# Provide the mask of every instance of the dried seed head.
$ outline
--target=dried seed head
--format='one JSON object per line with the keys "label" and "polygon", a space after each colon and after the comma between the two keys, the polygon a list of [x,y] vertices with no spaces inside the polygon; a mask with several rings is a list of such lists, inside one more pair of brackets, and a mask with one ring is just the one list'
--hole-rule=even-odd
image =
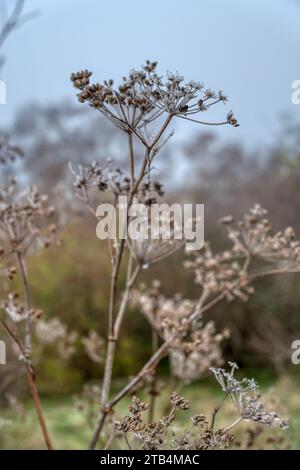
{"label": "dried seed head", "polygon": [[189,402],[190,401],[186,400],[176,392],[175,391],[171,394],[170,399],[171,403],[176,409],[184,411],[189,409]]}
{"label": "dried seed head", "polygon": [[229,362],[230,370],[229,372],[221,368],[213,368],[211,369],[216,379],[219,383],[224,393],[229,395],[234,405],[244,419],[261,423],[267,425],[276,425],[286,430],[289,426],[287,421],[279,417],[276,412],[267,410],[261,401],[261,393],[258,384],[252,379],[244,378],[240,380],[236,378],[235,373],[238,368],[238,366],[234,363]]}
{"label": "dried seed head", "polygon": [[[85,70],[71,74],[71,80],[76,89],[80,90],[78,97],[79,102],[88,104],[99,111],[119,128],[128,133],[134,131],[135,135],[145,144],[148,140],[146,129],[147,125],[159,119],[163,112],[167,112],[172,116],[180,117],[195,122],[202,122],[194,119],[194,115],[206,111],[218,103],[227,101],[227,97],[220,91],[216,93],[209,89],[204,90],[203,84],[192,80],[185,83],[183,77],[177,73],[167,73],[166,77],[158,76],[157,71],[157,62],[147,60],[140,70],[131,70],[128,77],[124,76],[122,81],[118,87],[114,87],[114,81],[110,79],[100,83],[90,84],[91,71]],[[238,124],[231,111],[229,112],[225,121],[217,124],[230,124],[237,128]]]}
{"label": "dried seed head", "polygon": [[82,338],[81,342],[84,348],[86,354],[93,362],[98,363],[102,363],[103,361],[104,346],[104,342],[102,338],[98,335],[96,331],[91,330],[88,335],[87,337]]}

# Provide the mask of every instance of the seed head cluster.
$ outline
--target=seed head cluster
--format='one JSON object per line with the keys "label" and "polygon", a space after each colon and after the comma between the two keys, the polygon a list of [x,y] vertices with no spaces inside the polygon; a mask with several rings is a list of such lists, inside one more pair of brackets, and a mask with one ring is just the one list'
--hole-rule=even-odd
{"label": "seed head cluster", "polygon": [[40,193],[37,188],[33,186],[23,190],[19,187],[15,179],[11,179],[8,185],[0,189],[0,241],[4,242],[1,249],[2,257],[11,253],[21,252],[25,255],[30,252],[39,247],[48,247],[52,242],[57,241],[57,227],[54,216],[55,212],[54,207],[50,204],[47,196]]}
{"label": "seed head cluster", "polygon": [[237,364],[229,362],[230,370],[228,371],[221,368],[213,368],[211,369],[216,379],[220,385],[224,393],[230,397],[235,407],[243,419],[256,422],[267,425],[278,425],[281,429],[286,429],[290,426],[287,421],[279,417],[276,412],[266,410],[266,409],[261,401],[261,393],[258,385],[254,379],[250,379],[244,378],[240,380],[235,376],[235,373],[238,368]]}
{"label": "seed head cluster", "polygon": [[204,322],[198,319],[198,322],[189,322],[189,318],[195,309],[195,301],[187,299],[183,299],[180,295],[176,295],[172,298],[165,297],[162,293],[159,281],[154,281],[151,288],[147,290],[142,290],[134,289],[131,294],[130,303],[132,307],[140,310],[163,339],[170,341],[169,352],[169,356],[172,375],[186,382],[190,382],[198,379],[207,374],[210,367],[221,365],[223,361],[221,345],[222,341],[228,337],[229,331],[225,329],[220,333],[216,333],[215,325],[213,321]]}
{"label": "seed head cluster", "polygon": [[245,302],[254,292],[254,287],[250,284],[254,279],[272,272],[298,272],[300,268],[300,242],[296,239],[294,230],[289,226],[283,231],[273,233],[271,224],[266,217],[267,211],[259,205],[255,205],[242,219],[236,222],[232,216],[226,216],[220,221],[226,228],[229,241],[231,245],[230,249],[215,254],[207,243],[200,255],[195,252],[192,259],[185,261],[184,266],[194,273],[196,283],[200,284],[203,290],[210,294],[223,294],[228,301],[239,298]]}
{"label": "seed head cluster", "polygon": [[140,70],[132,70],[127,77],[123,77],[121,84],[115,88],[113,79],[106,80],[102,83],[90,84],[92,72],[85,70],[71,74],[71,80],[75,88],[79,89],[78,100],[82,103],[86,102],[92,107],[102,112],[104,116],[126,132],[134,132],[141,141],[150,143],[145,132],[145,128],[166,113],[170,115],[206,124],[229,124],[237,128],[238,124],[232,112],[228,113],[226,119],[218,123],[206,123],[193,118],[196,114],[207,112],[213,105],[227,102],[227,97],[220,91],[216,93],[210,89],[206,89],[202,83],[194,81],[185,82],[184,77],[176,73],[167,73],[166,77],[160,76],[157,72],[157,62],[151,62],[147,60]]}

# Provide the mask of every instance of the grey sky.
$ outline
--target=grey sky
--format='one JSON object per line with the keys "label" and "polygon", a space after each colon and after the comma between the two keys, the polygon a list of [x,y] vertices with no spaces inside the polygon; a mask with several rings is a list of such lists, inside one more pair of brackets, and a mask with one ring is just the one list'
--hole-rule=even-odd
{"label": "grey sky", "polygon": [[[93,69],[96,81],[111,77],[118,78],[132,67],[137,67],[147,58],[160,61],[160,71],[177,70],[187,78],[201,81],[213,89],[221,89],[231,98],[227,108],[219,107],[220,117],[232,107],[242,126],[236,129],[226,127],[218,130],[219,134],[253,143],[268,141],[276,135],[278,115],[285,110],[300,117],[300,106],[291,104],[291,81],[300,78],[300,4],[295,0],[188,0],[181,2],[171,0],[143,2],[136,0],[106,2],[98,0],[27,0],[26,10],[38,9],[42,12],[39,18],[25,25],[11,36],[6,44],[4,52],[8,57],[3,76],[7,86],[7,104],[0,107],[1,126],[9,123],[17,107],[31,100],[47,103],[75,95],[69,81],[70,72],[83,68]],[[179,135],[185,133],[187,128],[181,124]]]}

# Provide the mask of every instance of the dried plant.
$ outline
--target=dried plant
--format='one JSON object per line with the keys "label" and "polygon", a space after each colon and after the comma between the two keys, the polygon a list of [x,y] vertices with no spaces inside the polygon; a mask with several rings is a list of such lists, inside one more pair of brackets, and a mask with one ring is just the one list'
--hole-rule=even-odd
{"label": "dried plant", "polygon": [[[146,292],[133,289],[133,285],[142,267],[147,268],[153,263],[179,249],[184,243],[165,243],[161,240],[140,239],[124,241],[121,236],[109,244],[112,265],[110,302],[108,316],[109,328],[107,338],[108,343],[102,389],[102,407],[89,448],[95,448],[107,417],[119,401],[138,387],[149,374],[154,378],[156,367],[162,357],[169,355],[173,375],[187,381],[196,379],[204,375],[211,366],[219,366],[222,362],[220,343],[230,333],[226,330],[217,334],[213,323],[205,319],[204,314],[223,300],[230,301],[236,298],[246,302],[254,292],[253,282],[258,278],[273,274],[299,271],[299,242],[295,241],[294,231],[289,228],[274,235],[264,209],[257,205],[236,224],[230,215],[221,221],[226,227],[231,246],[225,251],[215,255],[207,243],[202,253],[189,257],[184,264],[185,268],[192,271],[196,282],[200,287],[198,300],[183,299],[179,294],[169,300],[160,291],[160,286],[154,285]],[[164,195],[161,185],[152,180],[153,162],[162,147],[173,134],[165,134],[173,118],[180,118],[202,124],[229,124],[237,128],[238,124],[231,111],[227,115],[226,119],[217,123],[210,123],[193,116],[208,112],[211,107],[228,100],[222,92],[215,93],[198,82],[191,81],[186,83],[179,74],[168,73],[166,77],[158,75],[156,62],[147,61],[140,70],[132,70],[117,88],[112,80],[94,84],[90,83],[92,73],[86,70],[71,75],[72,84],[79,90],[78,99],[81,103],[87,103],[101,113],[128,136],[128,174],[116,168],[109,162],[103,166],[96,162],[87,167],[72,168],[79,197],[97,218],[96,207],[99,192],[109,192],[118,209],[118,195],[128,196],[128,209],[138,199],[150,206]],[[113,398],[109,401],[115,351],[124,315],[129,301],[132,306],[141,310],[148,320],[152,329],[153,355],[137,375]],[[119,276],[126,246],[129,251],[126,286],[119,301],[117,294]],[[144,156],[139,163],[134,143],[135,139],[144,149]],[[253,407],[261,406],[256,401]],[[127,220],[131,217],[127,211]]]}
{"label": "dried plant", "polygon": [[153,329],[157,332],[162,339],[167,341],[171,336],[172,342],[169,352],[169,356],[172,375],[186,382],[190,382],[204,377],[208,372],[210,367],[221,365],[223,361],[220,343],[229,335],[229,331],[225,330],[221,334],[216,334],[215,326],[212,321],[205,323],[201,318],[191,325],[188,320],[195,307],[195,301],[184,299],[178,294],[169,300],[162,294],[161,289],[160,282],[156,280],[148,291],[135,289],[132,292],[130,298],[130,304],[133,308],[137,308],[145,315]]}
{"label": "dried plant", "polygon": [[[208,312],[223,301],[241,300],[245,302],[255,293],[254,280],[270,275],[297,272],[300,268],[300,246],[291,227],[274,234],[264,209],[257,205],[237,223],[230,215],[220,221],[225,226],[229,242],[229,249],[215,254],[208,243],[201,252],[189,253],[183,267],[191,272],[198,289],[197,298],[191,299],[183,298],[179,293],[170,298],[165,296],[159,281],[155,281],[149,289],[133,288],[140,272],[183,247],[186,242],[175,237],[166,240],[161,230],[156,238],[135,238],[122,236],[127,229],[121,225],[119,232],[108,244],[111,266],[110,296],[107,315],[108,325],[105,355],[103,338],[95,331],[90,331],[86,337],[79,337],[75,331],[69,331],[59,318],[44,319],[41,311],[32,305],[29,278],[26,262],[27,256],[57,241],[57,226],[54,208],[47,197],[34,186],[23,190],[13,178],[0,191],[0,274],[9,281],[19,274],[23,285],[23,296],[12,292],[0,303],[1,311],[0,322],[10,337],[25,367],[44,439],[48,449],[52,448],[37,388],[32,345],[33,334],[42,349],[55,342],[59,354],[68,360],[72,356],[78,343],[81,345],[89,359],[101,367],[104,362],[104,374],[101,385],[85,386],[82,398],[77,400],[77,407],[86,413],[88,422],[94,429],[88,449],[95,449],[101,437],[108,436],[107,449],[117,433],[123,433],[129,447],[158,450],[169,446],[175,449],[204,449],[227,448],[233,441],[232,429],[243,420],[286,429],[287,423],[274,412],[268,411],[261,400],[259,389],[254,380],[235,378],[236,365],[232,364],[230,372],[218,367],[223,363],[221,344],[231,333],[226,329],[217,333],[214,323],[206,317]],[[218,122],[211,122],[198,118],[200,113],[207,113],[211,107],[227,102],[227,98],[221,91],[216,93],[195,81],[186,82],[179,74],[168,73],[166,77],[158,76],[156,62],[147,61],[140,71],[132,70],[116,88],[113,79],[91,85],[91,72],[85,70],[71,75],[71,80],[78,93],[79,101],[90,105],[116,126],[127,137],[128,147],[127,169],[122,170],[110,160],[83,165],[70,165],[75,193],[98,222],[97,207],[102,200],[111,201],[115,210],[121,212],[120,196],[127,196],[126,223],[131,219],[130,209],[135,202],[143,203],[149,211],[145,216],[147,221],[152,206],[164,196],[164,189],[161,183],[153,179],[153,162],[173,134],[168,129],[172,120],[178,118],[204,125],[229,125],[239,127],[231,111]],[[169,355],[172,375],[182,382],[190,382],[206,375],[211,368],[224,393],[224,400],[212,413],[211,419],[199,414],[192,417],[190,428],[183,432],[173,427],[177,412],[189,410],[189,402],[175,392],[170,397],[170,413],[155,421],[155,400],[160,392],[157,369],[159,361]],[[129,307],[140,311],[148,319],[152,338],[152,356],[118,393],[112,396],[111,390],[116,350],[122,328],[124,317]],[[150,396],[149,406],[134,395],[129,415],[116,422],[109,435],[104,427],[114,421],[115,407],[125,396],[135,394],[143,386]],[[215,421],[222,404],[228,397],[232,400],[239,418],[226,428],[215,429]],[[20,151],[4,140],[0,145],[0,156],[4,163]],[[126,273],[125,286],[120,289],[120,275],[122,268]],[[173,236],[177,231],[176,221],[172,220]],[[148,422],[142,416],[147,410]]]}
{"label": "dried plant", "polygon": [[134,133],[144,146],[153,148],[157,145],[159,138],[151,138],[148,133],[148,126],[158,120],[164,113],[168,113],[167,124],[174,116],[203,124],[215,125],[230,124],[234,126],[238,126],[237,122],[232,113],[228,112],[226,120],[216,123],[211,123],[195,119],[190,117],[207,111],[213,106],[220,102],[226,103],[227,97],[220,91],[216,93],[209,89],[205,89],[202,83],[191,81],[184,84],[184,77],[176,73],[168,73],[165,78],[157,74],[157,62],[146,61],[145,65],[139,70],[132,70],[128,77],[124,77],[120,85],[115,89],[113,79],[106,80],[102,83],[90,84],[91,71],[85,70],[71,75],[71,79],[75,87],[79,89],[78,100],[82,103],[86,102],[92,107],[100,111],[107,118],[125,132]]}
{"label": "dried plant", "polygon": [[[167,334],[162,335],[162,342],[142,369],[105,407],[98,422],[98,427],[103,427],[107,413],[142,380],[149,370],[155,369],[161,358],[168,354],[172,355],[180,343],[185,350],[186,337],[191,331],[193,346],[200,337],[200,350],[206,344],[202,337],[201,322],[199,327],[199,319],[203,320],[205,314],[223,300],[229,302],[236,298],[247,301],[250,295],[254,294],[253,281],[266,276],[282,273],[298,272],[300,268],[298,254],[298,244],[291,229],[273,234],[269,222],[265,219],[266,211],[256,205],[242,220],[235,225],[232,217],[221,220],[227,227],[231,248],[215,255],[207,245],[202,255],[195,254],[192,260],[187,260],[184,264],[187,269],[192,271],[195,277],[195,282],[200,285],[199,300],[179,302],[180,307],[184,306],[184,310],[171,303],[171,322],[167,321]],[[157,332],[157,326],[154,321],[157,304],[159,314],[170,307],[170,301],[158,296],[158,305],[156,298],[150,295],[138,294],[133,291],[135,305],[140,305],[143,312]],[[250,420],[252,415],[257,417],[256,413],[261,414],[263,420],[277,420],[275,415],[265,414],[260,402],[250,400],[249,406],[245,411],[244,417]],[[257,242],[249,244],[248,240],[253,240]],[[239,239],[243,233],[243,242]],[[264,233],[268,225],[267,235]],[[190,339],[187,343],[189,349],[190,345]],[[240,233],[236,227],[240,227]]]}
{"label": "dried plant", "polygon": [[[156,62],[147,61],[140,70],[133,70],[124,78],[118,87],[114,89],[114,81],[110,79],[102,83],[90,84],[92,72],[85,70],[71,75],[71,80],[75,88],[79,89],[78,100],[82,103],[87,103],[93,108],[99,111],[128,136],[128,175],[110,166],[103,166],[96,162],[88,167],[71,168],[75,178],[75,185],[79,192],[80,198],[85,202],[92,213],[97,215],[89,190],[109,191],[115,199],[115,204],[117,208],[117,196],[124,194],[128,196],[127,218],[132,203],[141,199],[150,206],[155,201],[157,196],[163,196],[161,185],[151,180],[153,160],[173,133],[165,134],[173,118],[181,118],[202,124],[211,124],[208,122],[194,119],[194,115],[206,112],[213,106],[228,101],[223,92],[215,93],[209,89],[204,89],[203,84],[193,81],[185,83],[183,77],[178,74],[169,73],[164,77],[158,75]],[[160,240],[147,239],[131,240],[127,245],[131,253],[128,266],[126,288],[119,306],[117,304],[117,285],[126,244],[123,238],[114,240],[110,247],[112,267],[110,303],[108,317],[109,328],[108,335],[108,343],[102,392],[102,405],[105,410],[110,391],[115,350],[131,287],[142,267],[148,267],[153,263],[170,254],[180,247],[182,243],[166,243],[161,236]],[[141,162],[137,161],[134,138],[144,147],[144,156]],[[237,122],[230,111],[224,120],[211,125],[229,124],[238,127]],[[100,419],[89,447],[94,448],[97,442],[102,425]]]}
{"label": "dried plant", "polygon": [[98,335],[96,331],[91,330],[88,336],[83,338],[82,339],[82,343],[86,354],[89,358],[92,361],[96,363],[102,363],[103,361],[103,355],[104,343],[102,338]]}
{"label": "dried plant", "polygon": [[[131,406],[129,407],[130,415],[126,415],[119,421],[115,421],[115,427],[123,433],[127,444],[130,449],[154,450],[172,449],[179,450],[202,450],[227,448],[235,443],[235,437],[231,431],[243,420],[251,420],[269,426],[279,426],[284,429],[288,429],[288,422],[282,419],[273,411],[267,411],[261,403],[259,387],[252,378],[239,380],[233,375],[238,365],[230,363],[231,368],[230,373],[223,369],[212,369],[224,393],[224,397],[220,404],[214,410],[209,418],[203,414],[192,415],[190,428],[182,431],[181,425],[176,426],[177,413],[181,411],[189,411],[190,403],[176,392],[172,393],[170,397],[171,409],[168,415],[161,417],[158,422],[144,423],[143,414],[149,406],[134,395]],[[230,396],[240,416],[232,423],[226,427],[215,428],[217,415],[228,397]]]}
{"label": "dried plant", "polygon": [[245,378],[239,381],[235,376],[235,372],[238,368],[237,364],[233,363],[228,363],[231,368],[229,372],[221,368],[211,368],[226,397],[229,397],[240,415],[240,420],[253,421],[267,425],[277,425],[283,429],[287,429],[289,426],[288,422],[279,417],[276,412],[267,410],[261,401],[261,394],[258,386],[254,379],[249,379]]}
{"label": "dried plant", "polygon": [[36,376],[32,358],[32,329],[33,323],[39,320],[42,315],[41,310],[34,308],[31,301],[30,282],[26,262],[26,257],[40,248],[47,247],[56,240],[56,234],[57,228],[54,222],[54,207],[49,204],[48,197],[39,193],[36,187],[30,187],[23,190],[17,183],[13,177],[5,187],[0,188],[0,240],[1,246],[0,250],[1,274],[11,280],[15,276],[19,275],[23,286],[23,294],[21,298],[17,293],[9,293],[7,300],[0,303],[1,311],[0,322],[11,339],[19,354],[19,359],[25,367],[28,381],[36,409],[40,425],[46,445],[51,450],[52,444],[46,424],[36,383]]}
{"label": "dried plant", "polygon": [[[4,44],[11,33],[22,25],[36,16],[38,12],[34,11],[28,13],[24,13],[25,0],[15,0],[8,2],[5,0],[1,0],[0,3],[0,51]],[[0,54],[0,73],[3,66],[5,62],[5,57]]]}

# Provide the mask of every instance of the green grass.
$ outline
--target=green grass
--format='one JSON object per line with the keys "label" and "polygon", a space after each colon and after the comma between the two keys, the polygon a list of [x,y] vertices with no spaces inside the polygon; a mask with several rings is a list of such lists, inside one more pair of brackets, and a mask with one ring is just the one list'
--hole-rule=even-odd
{"label": "green grass", "polygon": [[[54,400],[44,399],[43,403],[47,421],[53,440],[56,449],[85,449],[91,436],[91,428],[87,422],[85,415],[74,406],[74,397]],[[266,434],[283,433],[291,448],[300,450],[300,407],[299,380],[290,376],[271,382],[267,381],[261,386],[267,397],[276,397],[276,406],[282,415],[291,417],[291,428],[285,433],[280,430],[266,429]],[[45,449],[40,433],[34,410],[30,401],[25,404],[26,411],[25,417],[22,421],[12,409],[0,409],[0,416],[5,419],[11,422],[1,429],[0,440],[0,449]],[[187,386],[180,392],[191,402],[191,409],[187,412],[179,412],[174,428],[179,432],[189,426],[191,414],[202,413],[209,414],[222,398],[222,392],[211,382],[205,382]],[[226,402],[217,422],[218,425],[229,425],[236,419],[237,415],[232,405]],[[164,389],[158,405],[157,416],[163,414],[168,404],[168,397],[173,388],[169,383]],[[116,409],[119,416],[126,413],[129,399],[125,399]],[[113,443],[113,448],[126,448],[124,441],[120,439]],[[244,430],[249,427],[249,423],[242,423],[237,433],[242,436]]]}

